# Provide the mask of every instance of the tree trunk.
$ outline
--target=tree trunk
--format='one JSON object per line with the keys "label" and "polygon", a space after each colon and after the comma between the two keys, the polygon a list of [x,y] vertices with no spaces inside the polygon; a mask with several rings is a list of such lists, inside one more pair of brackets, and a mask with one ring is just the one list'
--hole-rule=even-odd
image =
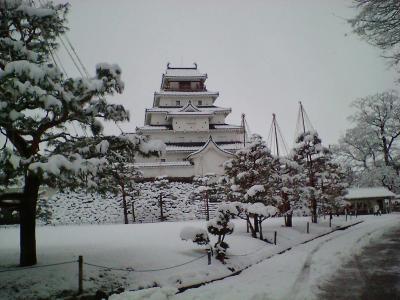
{"label": "tree trunk", "polygon": [[35,229],[36,221],[36,207],[38,198],[38,194],[40,182],[36,175],[28,173],[25,178],[24,194],[24,198],[22,201],[20,209],[20,266],[29,266],[37,264],[36,247]]}
{"label": "tree trunk", "polygon": [[206,190],[205,194],[206,214],[206,221],[209,221],[210,217],[209,210],[209,204],[208,193]]}
{"label": "tree trunk", "polygon": [[[290,211],[291,207],[290,202],[289,202],[287,194],[283,193],[284,205],[284,209],[285,213],[289,211]],[[285,214],[285,226],[288,227],[292,227],[292,215],[291,213],[289,214]]]}
{"label": "tree trunk", "polygon": [[123,208],[124,216],[124,222],[125,224],[129,224],[128,217],[128,213],[126,197],[126,194],[123,182],[121,185],[122,195]]}
{"label": "tree trunk", "polygon": [[133,200],[131,204],[132,208],[132,212],[133,222],[135,223],[136,222],[135,211],[134,202]]}
{"label": "tree trunk", "polygon": [[285,222],[285,226],[288,227],[292,227],[292,214],[287,214],[286,217]]}
{"label": "tree trunk", "polygon": [[251,223],[250,218],[247,214],[247,217],[246,221],[249,229],[250,229],[252,237],[256,238],[257,236],[256,237],[256,232],[252,224]]}
{"label": "tree trunk", "polygon": [[162,194],[160,194],[159,197],[160,215],[161,222],[162,221],[164,221],[163,209],[163,205]]}
{"label": "tree trunk", "polygon": [[260,236],[259,235],[260,240],[263,240],[262,225],[261,217],[258,218],[259,228],[259,234]]}
{"label": "tree trunk", "polygon": [[259,232],[258,219],[258,215],[254,215],[254,230],[255,232]]}
{"label": "tree trunk", "polygon": [[312,219],[312,223],[317,223],[317,205],[316,200],[314,195],[313,194],[311,201],[311,209]]}

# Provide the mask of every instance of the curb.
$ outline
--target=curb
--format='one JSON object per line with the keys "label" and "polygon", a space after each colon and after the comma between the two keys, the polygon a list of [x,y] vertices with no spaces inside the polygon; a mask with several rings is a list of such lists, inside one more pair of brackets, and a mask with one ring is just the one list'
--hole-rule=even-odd
{"label": "curb", "polygon": [[322,234],[300,243],[293,246],[287,248],[276,253],[270,255],[242,269],[225,276],[200,283],[194,284],[191,285],[178,288],[178,290],[177,294],[179,294],[187,290],[197,288],[201,286],[205,285],[231,277],[239,275],[241,272],[253,266],[271,258],[276,255],[279,255],[289,251],[294,248],[300,245],[306,244],[317,239],[327,235],[332,234],[332,233],[340,230],[342,231],[359,224],[364,222],[364,220],[362,220],[355,223],[349,225],[343,226],[338,227],[326,233]]}

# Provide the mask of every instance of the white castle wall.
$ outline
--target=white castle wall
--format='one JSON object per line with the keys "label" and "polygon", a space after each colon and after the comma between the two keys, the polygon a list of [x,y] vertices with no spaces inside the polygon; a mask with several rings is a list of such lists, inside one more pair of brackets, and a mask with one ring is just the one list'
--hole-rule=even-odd
{"label": "white castle wall", "polygon": [[214,141],[219,142],[232,142],[239,141],[243,140],[243,133],[241,130],[235,131],[223,131],[212,130],[204,132],[182,132],[167,131],[149,132],[144,133],[149,136],[153,139],[162,140],[166,143],[172,143],[195,142],[203,142],[203,143],[207,141],[210,135],[212,135]]}
{"label": "white castle wall", "polygon": [[213,98],[209,96],[205,96],[201,95],[203,96],[192,96],[184,98],[171,96],[163,96],[159,101],[159,106],[162,106],[173,107],[177,106],[177,101],[179,101],[179,106],[183,106],[187,105],[190,100],[192,104],[196,106],[199,105],[199,101],[201,101],[201,103],[200,107],[203,106],[212,106],[213,104]]}
{"label": "white castle wall", "polygon": [[227,160],[227,156],[219,152],[212,151],[206,150],[201,156],[193,157],[192,160],[194,164],[194,172],[196,176],[200,176],[205,175],[209,173],[213,173],[217,175],[223,175],[224,173],[223,163]]}
{"label": "white castle wall", "polygon": [[191,177],[195,175],[194,170],[195,170],[193,165],[189,165],[191,166],[170,166],[166,167],[162,166],[158,167],[154,167],[138,168],[144,172],[146,178],[150,178],[155,177],[166,175],[170,177]]}
{"label": "white castle wall", "polygon": [[172,122],[173,130],[178,131],[208,131],[209,129],[209,121],[208,117],[179,117],[177,118],[173,118]]}
{"label": "white castle wall", "polygon": [[151,118],[151,120],[150,124],[153,125],[170,125],[170,121],[166,119],[166,115],[163,113],[152,113]]}

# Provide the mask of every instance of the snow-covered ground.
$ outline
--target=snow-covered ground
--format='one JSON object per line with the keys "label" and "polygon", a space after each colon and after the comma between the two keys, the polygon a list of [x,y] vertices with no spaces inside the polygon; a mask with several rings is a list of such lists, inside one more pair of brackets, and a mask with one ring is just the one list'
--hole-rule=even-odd
{"label": "snow-covered ground", "polygon": [[400,226],[400,215],[371,216],[362,217],[366,221],[343,231],[337,231],[305,244],[300,245],[280,255],[276,255],[242,272],[241,274],[194,289],[188,290],[180,294],[174,295],[174,290],[156,288],[148,291],[130,292],[112,296],[112,300],[135,299],[163,299],[176,300],[180,299],[191,300],[220,299],[224,300],[239,299],[243,300],[250,299],[318,299],[319,287],[343,264],[352,256],[359,253],[361,249],[375,239],[379,238],[382,234],[392,228]]}
{"label": "snow-covered ground", "polygon": [[[190,221],[121,225],[41,226],[37,228],[38,266],[62,262],[76,261],[79,255],[83,255],[84,262],[114,268],[119,270],[84,265],[84,289],[86,293],[93,293],[99,289],[109,291],[122,287],[127,290],[159,286],[165,287],[170,286],[177,288],[220,278],[247,267],[287,248],[331,230],[328,225],[328,218],[321,220],[320,224],[310,226],[310,234],[306,234],[306,224],[309,218],[294,218],[294,228],[286,228],[282,226],[283,218],[272,218],[263,223],[264,235],[272,241],[273,231],[277,231],[277,246],[250,237],[246,230],[244,221],[235,219],[235,232],[226,238],[229,245],[227,264],[224,265],[212,258],[212,264],[208,265],[204,249],[190,242],[180,241],[179,234],[182,228],[189,225],[205,228],[205,221]],[[77,262],[43,268],[38,268],[7,272],[17,266],[19,251],[18,245],[19,233],[16,226],[0,227],[0,299],[9,299],[44,298],[56,295],[64,295],[77,290],[78,282],[77,276],[78,266]],[[382,224],[367,216],[369,228],[392,223],[397,220],[397,216],[381,216]],[[302,257],[290,256],[293,250],[284,255],[299,264]],[[343,217],[333,219],[334,226],[346,223]],[[286,280],[286,274],[282,268],[281,273]],[[339,236],[347,231],[341,231],[335,234]],[[353,217],[348,223],[356,221]],[[289,277],[294,276],[292,271]],[[307,253],[306,247],[303,254]]]}

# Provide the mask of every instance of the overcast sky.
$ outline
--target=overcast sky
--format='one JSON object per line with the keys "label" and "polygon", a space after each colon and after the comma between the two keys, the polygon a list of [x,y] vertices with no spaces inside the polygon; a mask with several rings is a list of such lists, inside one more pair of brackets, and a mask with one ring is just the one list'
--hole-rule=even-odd
{"label": "overcast sky", "polygon": [[[215,105],[233,108],[227,120],[231,123],[240,124],[240,113],[245,113],[251,130],[267,138],[273,113],[277,113],[277,119],[290,146],[294,139],[299,99],[303,103],[313,125],[326,144],[336,143],[338,139],[350,125],[346,118],[351,112],[350,104],[354,99],[388,89],[397,89],[396,74],[380,56],[381,52],[360,39],[351,32],[351,26],[344,20],[357,13],[350,0],[268,1],[196,1],[174,0],[144,1],[120,0],[116,1],[86,0],[72,0],[69,18],[70,31],[68,36],[88,69],[93,73],[97,62],[117,63],[121,66],[126,87],[123,94],[111,100],[123,104],[131,111],[131,121],[120,126],[125,131],[131,132],[144,123],[144,109],[152,106],[153,92],[159,89],[161,77],[168,63],[188,66],[197,61],[200,70],[208,74],[207,86],[208,90],[221,92]],[[69,74],[78,74],[68,57],[61,50],[60,54]],[[118,129],[112,124],[107,126],[107,133],[119,133]]]}

